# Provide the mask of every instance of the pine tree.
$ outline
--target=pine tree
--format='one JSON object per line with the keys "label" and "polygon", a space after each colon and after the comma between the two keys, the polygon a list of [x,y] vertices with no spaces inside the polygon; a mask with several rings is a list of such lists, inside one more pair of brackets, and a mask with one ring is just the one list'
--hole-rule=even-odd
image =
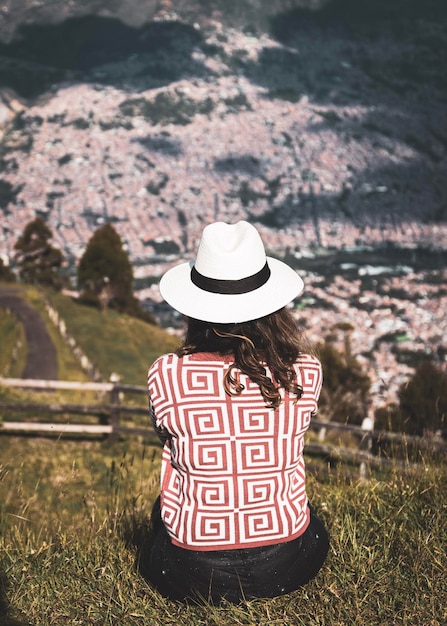
{"label": "pine tree", "polygon": [[154,319],[143,311],[133,292],[133,269],[120,237],[111,224],[106,224],[95,231],[89,241],[79,263],[77,273],[78,286],[81,291],[81,302],[95,306],[104,311],[109,307],[145,320],[154,324]]}
{"label": "pine tree", "polygon": [[22,281],[29,284],[37,284],[49,286],[56,289],[60,289],[63,285],[64,281],[59,272],[62,266],[64,259],[62,252],[50,244],[50,240],[53,236],[51,231],[46,222],[40,217],[38,217],[26,225],[22,235],[20,236],[15,245],[16,252],[15,257],[19,272],[19,275]]}

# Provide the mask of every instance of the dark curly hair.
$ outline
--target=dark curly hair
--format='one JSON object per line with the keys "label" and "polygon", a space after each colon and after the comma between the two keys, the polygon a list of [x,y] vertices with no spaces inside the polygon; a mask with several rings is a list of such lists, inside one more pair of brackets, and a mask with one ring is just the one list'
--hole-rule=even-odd
{"label": "dark curly hair", "polygon": [[[225,391],[230,395],[239,395],[245,387],[239,381],[238,370],[244,373],[254,382],[259,385],[263,397],[267,405],[275,409],[281,404],[280,387],[296,395],[297,400],[301,397],[303,390],[297,383],[293,365],[303,351],[309,352],[309,347],[290,312],[283,308],[267,316],[251,321],[232,324],[219,324],[188,318],[185,338],[183,344],[175,353],[179,356],[200,352],[212,352],[223,356],[232,354],[234,361],[226,372],[224,378]],[[270,369],[273,379],[267,375],[266,366]]]}

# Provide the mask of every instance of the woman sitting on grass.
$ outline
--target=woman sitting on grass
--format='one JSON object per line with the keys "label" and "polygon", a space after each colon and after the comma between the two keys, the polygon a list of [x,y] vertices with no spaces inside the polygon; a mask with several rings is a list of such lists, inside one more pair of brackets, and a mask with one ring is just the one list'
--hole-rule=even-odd
{"label": "woman sitting on grass", "polygon": [[303,291],[303,281],[294,270],[279,260],[266,256],[262,240],[254,227],[243,221],[233,225],[218,222],[205,227],[194,265],[184,263],[169,270],[160,281],[161,294],[168,303],[188,318],[185,341],[177,353],[161,356],[149,369],[148,384],[151,415],[163,444],[161,495],[153,509],[153,539],[144,569],[148,579],[162,595],[175,600],[202,599],[215,602],[279,596],[297,589],[315,576],[326,559],[330,537],[307,501],[303,455],[304,435],[315,412],[322,382],[321,364],[315,357],[303,352],[303,343],[293,318],[285,306]]}

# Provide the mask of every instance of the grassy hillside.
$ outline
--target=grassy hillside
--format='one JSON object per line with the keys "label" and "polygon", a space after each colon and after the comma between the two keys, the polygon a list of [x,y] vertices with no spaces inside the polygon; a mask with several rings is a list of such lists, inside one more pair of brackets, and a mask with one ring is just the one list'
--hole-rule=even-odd
{"label": "grassy hillside", "polygon": [[97,309],[79,304],[69,298],[58,293],[50,292],[47,296],[52,306],[57,310],[67,326],[68,333],[74,338],[83,351],[96,366],[106,381],[112,372],[118,373],[122,381],[129,384],[145,385],[147,370],[150,363],[161,354],[173,350],[178,344],[178,339],[168,334],[160,328],[112,310],[102,313]]}
{"label": "grassy hillside", "polygon": [[[146,382],[146,375],[149,364],[162,353],[172,351],[178,344],[178,339],[157,327],[112,310],[102,313],[94,308],[80,305],[70,298],[58,293],[48,291],[43,294],[34,288],[22,286],[20,290],[21,296],[38,311],[44,320],[52,340],[56,347],[58,358],[58,377],[62,380],[83,380],[87,378],[74,356],[73,352],[49,318],[45,308],[44,296],[57,311],[66,324],[68,333],[101,373],[104,380],[108,380],[112,372],[118,373],[124,383],[144,386]],[[11,377],[20,377],[26,359],[26,345],[22,325],[11,315],[0,308],[0,334],[2,341],[2,349],[0,353],[0,375]]]}
{"label": "grassy hillside", "polygon": [[[45,306],[45,297],[65,322],[70,336],[74,338],[77,344],[101,373],[103,380],[107,381],[112,372],[119,374],[121,382],[145,387],[149,364],[162,353],[174,350],[179,340],[157,327],[133,318],[110,311],[104,314],[93,308],[79,305],[70,298],[54,292],[43,293],[31,287],[20,287],[20,295],[39,312],[44,321],[57,351],[58,373],[59,380],[88,380],[88,376],[82,369],[71,348],[50,319]],[[23,327],[14,316],[0,308],[0,335],[1,339],[0,362],[0,376],[20,378],[24,368],[27,348]],[[105,399],[97,392],[74,391],[66,392],[62,391],[42,392],[26,391],[0,386],[0,397],[1,401],[47,404],[101,404]],[[35,410],[30,414],[26,413],[26,418],[31,421],[66,423],[75,422],[98,424],[98,418],[94,416],[73,417],[69,414],[48,414]],[[0,411],[0,420],[24,421],[25,417],[23,411],[13,408]],[[127,394],[122,402],[127,405],[147,406],[146,395],[138,396]],[[134,417],[124,425],[145,427],[145,419]],[[121,423],[126,422],[122,415]]]}
{"label": "grassy hillside", "polygon": [[445,464],[435,467],[428,462],[422,471],[404,473],[396,469],[383,479],[364,482],[346,479],[342,472],[319,477],[309,476],[309,496],[329,528],[332,543],[328,561],[316,579],[303,589],[281,598],[255,601],[239,606],[182,606],[165,600],[152,590],[139,572],[138,561],[144,558],[144,547],[149,531],[148,516],[158,491],[160,448],[152,442],[134,438],[119,442],[80,442],[0,437],[0,576],[3,586],[3,624],[40,626],[165,625],[209,626],[250,625],[336,626],[371,625],[440,626],[447,621],[447,579],[445,563],[447,497]]}
{"label": "grassy hillside", "polygon": [[[149,515],[158,492],[161,448],[155,439],[131,437],[120,441],[49,439],[0,435],[0,626],[38,626],[167,625],[205,626],[252,625],[335,626],[371,625],[440,626],[447,621],[447,577],[445,566],[447,495],[446,459],[428,459],[416,470],[391,469],[365,482],[344,473],[346,469],[341,463],[338,471],[322,471],[308,458],[310,499],[328,526],[332,540],[329,559],[317,578],[302,590],[278,599],[254,601],[240,606],[182,606],[165,600],[152,590],[141,575],[138,564],[143,559],[150,531]],[[156,328],[110,311],[104,315],[58,294],[47,294],[78,343],[106,376],[116,370],[125,382],[144,385],[147,366],[159,354],[174,347],[177,340]],[[81,376],[70,352],[48,320],[60,361],[60,372],[67,376]],[[0,317],[0,329],[6,352],[10,353],[20,327],[4,313]],[[43,300],[37,290],[26,289],[26,298],[46,317]]]}
{"label": "grassy hillside", "polygon": [[0,307],[0,335],[1,339],[0,362],[0,376],[13,378],[19,377],[24,368],[26,356],[26,345],[23,327],[21,323],[9,312]]}

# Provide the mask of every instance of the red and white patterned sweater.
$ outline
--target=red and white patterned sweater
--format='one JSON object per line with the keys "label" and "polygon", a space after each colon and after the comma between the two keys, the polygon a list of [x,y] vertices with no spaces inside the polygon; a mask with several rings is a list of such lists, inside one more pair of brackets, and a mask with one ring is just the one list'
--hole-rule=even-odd
{"label": "red and white patterned sweater", "polygon": [[161,504],[162,518],[173,543],[187,549],[203,551],[254,547],[289,541],[301,535],[309,524],[303,455],[304,435],[316,410],[322,383],[321,363],[312,355],[302,355],[295,366],[297,381],[304,391],[302,397],[295,403],[295,397],[283,392],[284,400],[277,410],[266,407],[258,385],[240,373],[240,382],[246,387],[240,396],[228,396],[224,391],[223,376],[233,359],[210,353],[197,353],[179,358],[173,354],[163,355],[149,368],[148,383],[150,406],[155,426],[161,436],[168,436],[163,450],[161,480]]}

